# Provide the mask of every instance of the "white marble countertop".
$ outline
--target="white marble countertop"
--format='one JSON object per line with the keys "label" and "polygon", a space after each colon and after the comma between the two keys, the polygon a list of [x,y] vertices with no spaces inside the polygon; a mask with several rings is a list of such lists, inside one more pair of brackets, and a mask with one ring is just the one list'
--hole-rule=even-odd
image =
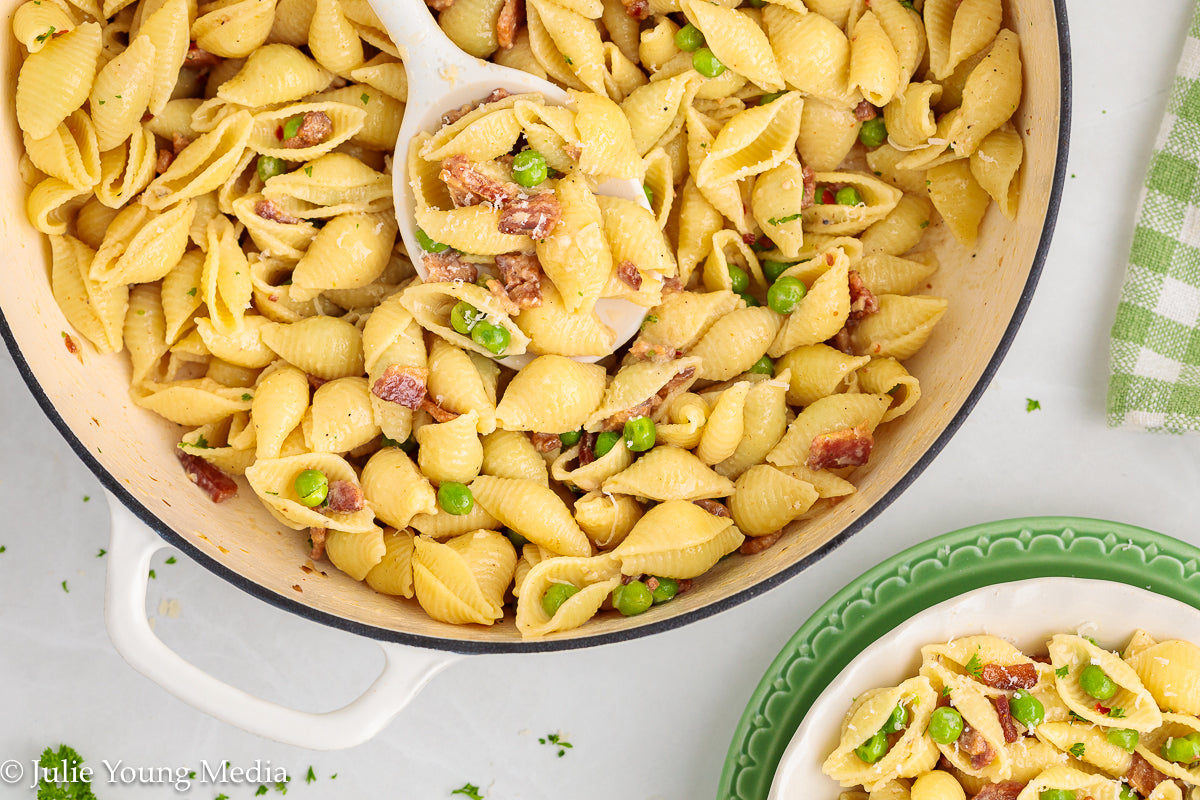
{"label": "white marble countertop", "polygon": [[[94,788],[101,799],[174,796],[166,784],[108,783],[102,764],[196,770],[200,763],[282,767],[292,776],[288,798],[365,797],[440,799],[470,781],[490,800],[564,798],[700,798],[713,796],[734,727],[757,681],[784,642],[826,598],[872,563],[936,534],[980,522],[1029,515],[1081,515],[1136,524],[1200,544],[1200,450],[1195,437],[1168,437],[1108,430],[1104,422],[1108,335],[1128,251],[1139,188],[1193,5],[1189,0],[1156,0],[1135,5],[1115,0],[1068,0],[1074,67],[1074,116],[1068,174],[1057,230],[1036,294],[1008,356],[970,417],[934,462],[886,512],[817,565],[770,592],[719,615],[668,633],[617,645],[560,654],[470,657],[447,668],[373,741],[344,752],[316,753],[267,741],[213,720],[172,697],[126,665],[106,638],[102,613],[108,517],[99,486],[40,412],[6,354],[0,357],[0,499],[6,519],[0,532],[0,681],[5,699],[0,718],[0,761],[30,762],[47,746],[68,742],[98,769]],[[383,661],[374,643],[297,618],[238,592],[184,557],[169,565],[157,555],[148,608],[160,637],[188,658],[226,680],[277,701],[315,710],[332,708],[354,697],[377,673]],[[232,786],[195,785],[178,796],[211,800],[223,792],[232,799],[254,797],[258,782]],[[561,756],[538,740],[550,732],[575,745]],[[0,797],[34,797],[32,790],[0,785]],[[1027,413],[1026,398],[1038,399],[1042,409]]]}

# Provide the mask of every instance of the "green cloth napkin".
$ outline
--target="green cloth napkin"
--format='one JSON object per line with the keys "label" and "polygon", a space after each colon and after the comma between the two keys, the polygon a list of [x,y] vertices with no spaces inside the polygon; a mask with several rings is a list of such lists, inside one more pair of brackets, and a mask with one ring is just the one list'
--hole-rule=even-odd
{"label": "green cloth napkin", "polygon": [[1147,173],[1125,279],[1111,334],[1111,373],[1107,403],[1107,421],[1110,426],[1158,432],[1178,433],[1200,430],[1200,10],[1199,6],[1186,39],[1163,121]]}

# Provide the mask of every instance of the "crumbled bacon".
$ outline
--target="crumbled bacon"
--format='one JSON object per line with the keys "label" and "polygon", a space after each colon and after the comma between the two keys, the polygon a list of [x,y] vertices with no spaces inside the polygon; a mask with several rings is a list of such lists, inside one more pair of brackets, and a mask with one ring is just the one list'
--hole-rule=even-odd
{"label": "crumbled bacon", "polygon": [[261,218],[285,224],[299,224],[302,220],[285,212],[273,201],[265,198],[257,201],[255,205],[255,214]]}
{"label": "crumbled bacon", "polygon": [[683,281],[676,276],[669,276],[663,280],[663,293],[676,292],[680,292],[684,291],[686,287]]}
{"label": "crumbled bacon", "polygon": [[868,100],[862,100],[855,108],[854,114],[855,118],[858,122],[863,122],[875,119],[878,115],[878,111]]}
{"label": "crumbled bacon", "polygon": [[65,347],[69,353],[78,357],[80,352],[77,344],[71,336],[64,331],[62,335]]}
{"label": "crumbled bacon", "polygon": [[504,288],[519,309],[536,308],[542,306],[541,281],[543,274],[540,263],[536,255],[517,253],[507,253],[496,256],[495,262],[504,283]]}
{"label": "crumbled bacon", "polygon": [[650,8],[648,0],[621,0],[623,6],[626,14],[633,19],[639,21],[647,19],[650,15]]}
{"label": "crumbled bacon", "polygon": [[810,469],[817,470],[840,467],[860,466],[868,462],[873,444],[873,435],[865,421],[854,428],[845,428],[816,436],[812,442],[806,464]]}
{"label": "crumbled bacon", "polygon": [[523,0],[504,0],[497,21],[497,37],[500,48],[507,50],[514,45],[518,28],[525,15]]}
{"label": "crumbled bacon", "polygon": [[193,41],[185,55],[184,66],[188,68],[199,70],[207,70],[218,64],[222,61],[221,57],[197,47]]}
{"label": "crumbled bacon", "polygon": [[420,408],[427,391],[428,368],[410,367],[393,364],[387,367],[382,376],[373,384],[372,393],[384,401],[393,402],[413,410]]}
{"label": "crumbled bacon", "polygon": [[282,140],[282,144],[285,148],[294,149],[308,148],[325,142],[333,132],[333,121],[325,111],[306,111],[303,116],[301,124],[294,135]]}
{"label": "crumbled bacon", "polygon": [[689,367],[680,371],[665,384],[663,388],[659,390],[658,395],[660,398],[665,399],[676,389],[692,379],[696,372],[695,367]]}
{"label": "crumbled bacon", "polygon": [[328,382],[328,380],[309,373],[306,374],[307,381],[311,389],[315,391]]}
{"label": "crumbled bacon", "polygon": [[677,357],[677,351],[671,346],[660,344],[654,344],[639,337],[631,346],[628,352],[629,359],[635,361],[651,361],[655,363],[664,363]]}
{"label": "crumbled bacon", "polygon": [[803,193],[801,207],[803,209],[813,206],[816,201],[816,193],[815,172],[811,166],[804,165],[802,169]]}
{"label": "crumbled bacon", "polygon": [[448,422],[458,418],[459,414],[444,408],[439,404],[426,396],[421,402],[419,408],[432,416],[436,422],[441,423]]}
{"label": "crumbled bacon", "polygon": [[585,431],[582,436],[578,456],[578,463],[580,467],[586,466],[592,463],[596,460],[595,451],[595,446],[598,438],[596,433]]}
{"label": "crumbled bacon", "polygon": [[600,427],[601,431],[622,431],[627,421],[632,419],[650,416],[662,402],[662,397],[654,395],[638,404],[618,412],[602,422]]}
{"label": "crumbled bacon", "polygon": [[864,317],[878,311],[879,307],[877,298],[866,286],[860,274],[854,270],[848,270],[848,284],[851,302],[850,307],[850,312],[847,324],[852,326],[857,324]]}
{"label": "crumbled bacon", "polygon": [[843,353],[850,355],[854,355],[851,331],[844,326],[835,336],[828,340],[827,344]]}
{"label": "crumbled bacon", "polygon": [[177,157],[191,142],[191,140],[177,132],[172,134],[172,153]]}
{"label": "crumbled bacon", "polygon": [[727,518],[732,517],[726,506],[718,501],[711,499],[699,499],[691,501],[696,505],[702,508],[715,516]]}
{"label": "crumbled bacon", "polygon": [[1007,695],[1003,695],[990,698],[995,709],[1006,744],[1016,742],[1020,735],[1017,729],[1011,713]]}
{"label": "crumbled bacon", "polygon": [[744,555],[753,555],[762,552],[777,543],[782,536],[782,532],[776,532],[765,536],[751,537],[747,537],[739,548],[739,552]]}
{"label": "crumbled bacon", "polygon": [[504,312],[512,316],[518,315],[520,309],[510,296],[504,286],[497,279],[490,278],[485,281],[485,285],[491,294],[499,303]]}
{"label": "crumbled bacon", "polygon": [[544,191],[528,197],[519,197],[502,207],[497,229],[502,233],[513,235],[527,235],[537,239],[545,239],[558,223],[562,213],[561,203],[552,191]]}
{"label": "crumbled bacon", "polygon": [[563,145],[563,152],[573,161],[578,162],[582,155],[582,151],[579,146],[569,142]]}
{"label": "crumbled bacon", "polygon": [[180,448],[176,448],[176,455],[189,479],[204,491],[214,503],[219,503],[237,495],[237,485],[235,481],[204,459],[186,452]]}
{"label": "crumbled bacon", "polygon": [[1131,787],[1142,797],[1148,797],[1158,784],[1169,778],[1150,764],[1142,755],[1134,751],[1130,768],[1125,777]]}
{"label": "crumbled bacon", "polygon": [[618,279],[636,291],[640,290],[642,283],[642,277],[636,265],[632,262],[628,260],[622,260],[618,266],[616,272]]}
{"label": "crumbled bacon", "polygon": [[559,435],[536,432],[531,433],[531,439],[535,449],[542,453],[547,453],[552,452],[561,448],[562,442]]}
{"label": "crumbled bacon", "polygon": [[330,511],[345,513],[353,513],[365,508],[365,499],[362,489],[350,481],[342,480],[334,480],[329,482],[326,503]]}
{"label": "crumbled bacon", "polygon": [[309,556],[310,560],[314,561],[319,561],[324,555],[327,529],[323,527],[310,527],[310,531],[309,538],[312,545]]}
{"label": "crumbled bacon", "polygon": [[1002,665],[994,663],[983,664],[979,678],[981,682],[990,687],[1003,690],[1030,689],[1036,685],[1038,680],[1035,664],[1025,663],[1009,665]]}
{"label": "crumbled bacon", "polygon": [[156,174],[162,174],[169,168],[175,157],[175,155],[171,150],[161,149],[158,152],[155,167]]}
{"label": "crumbled bacon", "polygon": [[984,785],[977,794],[973,795],[972,800],[1015,800],[1027,784],[1019,781],[1004,781],[997,783]]}
{"label": "crumbled bacon", "polygon": [[448,249],[439,253],[427,253],[423,255],[423,263],[426,269],[426,283],[459,281],[474,283],[478,276],[478,271],[475,265],[463,261],[460,253]]}
{"label": "crumbled bacon", "polygon": [[453,201],[456,207],[474,205],[485,202],[495,205],[504,205],[517,198],[522,190],[516,184],[501,182],[484,174],[475,167],[465,154],[456,154],[445,158],[442,162],[439,177],[448,187]]}
{"label": "crumbled bacon", "polygon": [[996,758],[997,752],[981,733],[968,723],[964,722],[961,734],[956,742],[958,750],[969,757],[970,764],[973,769],[980,770],[990,764]]}
{"label": "crumbled bacon", "polygon": [[[465,104],[459,108],[445,113],[442,117],[442,125],[447,126],[453,124],[480,105],[486,105],[508,97],[510,93],[504,89],[500,88],[492,91],[489,95],[479,102],[471,104]],[[435,0],[435,2],[444,2],[444,7],[449,7],[454,0]]]}

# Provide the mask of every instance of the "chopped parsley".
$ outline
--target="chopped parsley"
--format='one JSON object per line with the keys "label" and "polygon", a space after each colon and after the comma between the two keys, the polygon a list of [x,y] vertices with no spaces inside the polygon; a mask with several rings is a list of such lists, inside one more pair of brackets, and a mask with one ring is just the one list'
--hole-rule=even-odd
{"label": "chopped parsley", "polygon": [[1041,409],[1040,401],[1031,398],[1027,398],[1026,403],[1026,409],[1027,413],[1033,412],[1033,411]]}
{"label": "chopped parsley", "polygon": [[275,790],[283,794],[287,795],[287,783],[290,782],[290,777],[286,777],[284,781],[276,781],[273,785]]}
{"label": "chopped parsley", "polygon": [[35,37],[35,41],[39,44],[44,44],[46,40],[53,36],[56,30],[55,26],[50,26],[47,31]]}
{"label": "chopped parsley", "polygon": [[6,550],[7,549],[6,546],[2,545],[0,545],[0,553],[4,553]]}
{"label": "chopped parsley", "polygon": [[472,800],[483,800],[483,796],[480,792],[479,787],[469,783],[467,783],[458,789],[453,790],[450,794],[453,795],[459,794],[464,795]]}
{"label": "chopped parsley", "polygon": [[1073,723],[1077,721],[1082,722],[1088,722],[1087,719],[1079,715],[1073,711],[1069,711],[1069,722],[1073,724]]}
{"label": "chopped parsley", "polygon": [[365,105],[369,103],[370,97],[369,93],[364,92],[360,97],[361,102]]}
{"label": "chopped parsley", "polygon": [[222,793],[215,798],[215,800],[230,800],[228,796]]}
{"label": "chopped parsley", "polygon": [[656,323],[659,321],[657,316],[653,314],[650,314],[645,317],[643,322],[643,326]]}
{"label": "chopped parsley", "polygon": [[920,223],[920,224],[919,228],[924,229],[928,227],[930,223],[930,220],[926,219]]}
{"label": "chopped parsley", "polygon": [[543,744],[547,744],[558,748],[557,756],[561,758],[565,755],[565,749],[573,748],[572,744],[562,739],[560,734],[552,733],[544,737],[538,739],[539,743]]}
{"label": "chopped parsley", "polygon": [[100,548],[99,551],[96,556],[98,558],[105,556],[107,552],[104,548]]}
{"label": "chopped parsley", "polygon": [[316,780],[316,776],[314,770],[311,765],[308,769],[305,780],[306,780],[306,783],[311,783]]}
{"label": "chopped parsley", "polygon": [[951,692],[951,687],[947,685],[943,687],[940,693],[941,697],[946,697],[950,696]]}
{"label": "chopped parsley", "polygon": [[[37,800],[96,800],[96,796],[92,791],[89,771],[84,770],[84,760],[74,749],[61,743],[56,751],[47,747],[40,756],[38,764],[42,775],[37,784]],[[59,780],[50,781],[49,776]]]}
{"label": "chopped parsley", "polygon": [[156,579],[156,574],[154,569],[150,569],[148,573],[149,578],[152,579]]}
{"label": "chopped parsley", "polygon": [[568,56],[564,55],[564,59],[566,64],[569,65],[573,65],[573,60]]}
{"label": "chopped parsley", "polygon": [[186,294],[193,297],[196,296],[198,289],[197,287],[191,287]]}
{"label": "chopped parsley", "polygon": [[965,666],[964,668],[966,672],[977,678],[981,677],[982,669],[982,664],[979,657],[980,647],[977,646],[977,649]]}
{"label": "chopped parsley", "polygon": [[90,501],[90,496],[88,495],[84,495],[82,499],[82,501],[86,503]]}
{"label": "chopped parsley", "polygon": [[1062,667],[1055,669],[1054,673],[1056,677],[1061,678],[1066,678],[1069,673],[1069,665],[1063,665]]}
{"label": "chopped parsley", "polygon": [[305,167],[304,170],[306,176],[311,178],[313,174],[313,168],[311,165]]}
{"label": "chopped parsley", "polygon": [[165,564],[172,565],[176,563],[177,563],[177,561],[176,557],[172,556],[170,557],[169,557],[165,560]]}
{"label": "chopped parsley", "polygon": [[255,793],[255,796],[262,796],[267,794],[267,786],[260,784],[258,788]]}
{"label": "chopped parsley", "polygon": [[1116,718],[1118,719],[1126,717],[1126,711],[1122,708],[1118,707],[1116,708],[1111,708],[1108,714],[1109,718]]}
{"label": "chopped parsley", "polygon": [[61,584],[62,589],[65,593],[69,593],[68,582],[64,579]]}
{"label": "chopped parsley", "polygon": [[1085,744],[1082,742],[1078,742],[1068,747],[1068,752],[1074,757],[1078,759],[1083,759],[1085,752]]}
{"label": "chopped parsley", "polygon": [[241,400],[245,402],[250,402],[253,398],[252,394],[248,393],[243,393],[241,396]]}
{"label": "chopped parsley", "polygon": [[768,224],[775,226],[781,225],[802,218],[802,213],[798,212],[784,217],[773,217],[768,219]]}

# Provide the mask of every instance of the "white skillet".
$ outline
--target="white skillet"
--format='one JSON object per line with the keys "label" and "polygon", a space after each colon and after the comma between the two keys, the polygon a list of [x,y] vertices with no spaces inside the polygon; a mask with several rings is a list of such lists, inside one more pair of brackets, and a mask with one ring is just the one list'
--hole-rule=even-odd
{"label": "white skillet", "polygon": [[[422,0],[374,0],[372,6],[400,51],[409,82],[407,103],[397,142],[393,170],[393,188],[400,233],[412,261],[422,278],[426,277],[421,248],[416,238],[415,197],[404,166],[412,139],[421,132],[432,132],[441,127],[441,117],[445,112],[476,103],[499,87],[513,93],[541,93],[549,103],[570,106],[570,96],[556,85],[522,71],[490,63],[466,54],[444,34]],[[595,306],[596,313],[616,334],[615,348],[635,335],[644,320],[646,309],[624,300],[602,298]],[[598,193],[632,200],[648,208],[643,186],[635,180],[608,180],[598,187]],[[499,359],[501,364],[519,369],[534,357],[530,354]],[[577,357],[581,361],[597,361],[599,356]]]}

